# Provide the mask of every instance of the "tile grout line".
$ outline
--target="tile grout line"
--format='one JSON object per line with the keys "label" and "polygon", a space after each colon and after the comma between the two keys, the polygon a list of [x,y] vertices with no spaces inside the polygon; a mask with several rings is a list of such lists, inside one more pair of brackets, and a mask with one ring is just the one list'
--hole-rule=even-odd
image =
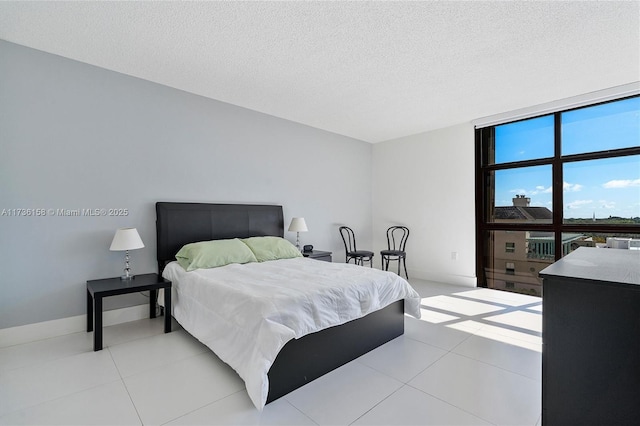
{"label": "tile grout line", "polygon": [[31,410],[42,405],[48,404],[66,398],[88,391],[107,385],[116,383],[120,380],[118,379],[111,381],[102,383],[72,392],[68,394],[58,396],[54,398],[45,400],[32,405],[27,406],[14,410],[8,412],[4,414],[0,415],[0,420],[4,417],[17,413],[24,411]]}
{"label": "tile grout line", "polygon": [[446,404],[464,412],[472,416],[480,419],[490,424],[495,425],[497,424],[482,417],[454,404],[439,397],[430,393],[420,389],[408,383],[407,382],[406,386],[440,401]]}
{"label": "tile grout line", "polygon": [[109,353],[111,359],[120,377],[120,381],[122,384],[126,392],[139,420],[140,424],[140,425],[144,425],[144,422],[143,422],[139,412],[138,408],[133,400],[133,399],[127,386],[123,376],[122,375],[113,357],[113,355],[109,347],[105,348]]}
{"label": "tile grout line", "polygon": [[352,425],[360,419],[370,412],[375,408],[381,404],[393,395],[400,391],[403,387],[407,385],[406,383],[402,383],[404,384],[381,400],[368,409],[362,414],[356,418],[356,419],[349,423],[349,425]]}

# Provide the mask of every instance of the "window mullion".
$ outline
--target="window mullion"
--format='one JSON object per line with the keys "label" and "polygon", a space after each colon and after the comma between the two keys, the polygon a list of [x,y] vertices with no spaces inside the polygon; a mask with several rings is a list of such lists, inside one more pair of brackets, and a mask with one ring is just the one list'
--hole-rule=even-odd
{"label": "window mullion", "polygon": [[552,191],[552,212],[554,232],[555,248],[554,256],[557,261],[562,257],[562,234],[563,212],[563,166],[561,158],[561,140],[562,136],[561,117],[561,113],[554,113],[554,158],[552,166],[552,174],[553,178]]}

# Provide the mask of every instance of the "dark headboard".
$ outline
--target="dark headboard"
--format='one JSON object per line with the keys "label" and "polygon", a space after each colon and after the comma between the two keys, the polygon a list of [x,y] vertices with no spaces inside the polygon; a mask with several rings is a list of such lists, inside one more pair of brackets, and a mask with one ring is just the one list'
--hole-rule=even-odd
{"label": "dark headboard", "polygon": [[223,204],[156,202],[157,257],[158,265],[160,274],[166,263],[175,259],[175,254],[187,243],[220,239],[239,238],[246,238],[256,236],[284,236],[284,223],[282,206],[274,205]]}

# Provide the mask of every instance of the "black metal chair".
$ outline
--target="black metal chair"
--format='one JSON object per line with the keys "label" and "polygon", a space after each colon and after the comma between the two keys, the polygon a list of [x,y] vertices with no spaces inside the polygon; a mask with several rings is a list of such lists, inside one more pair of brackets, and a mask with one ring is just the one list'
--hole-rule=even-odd
{"label": "black metal chair", "polygon": [[346,256],[346,263],[348,263],[353,259],[355,264],[362,266],[365,261],[369,262],[371,268],[373,265],[373,260],[374,252],[371,251],[357,250],[356,244],[355,235],[352,229],[346,226],[341,226],[339,229],[345,248]]}
{"label": "black metal chair", "polygon": [[380,251],[381,257],[382,267],[384,270],[388,270],[390,260],[391,261],[398,261],[398,275],[400,275],[400,267],[402,262],[406,278],[408,279],[408,275],[406,267],[406,253],[405,248],[409,235],[409,229],[404,226],[392,226],[387,229],[387,237],[388,249]]}

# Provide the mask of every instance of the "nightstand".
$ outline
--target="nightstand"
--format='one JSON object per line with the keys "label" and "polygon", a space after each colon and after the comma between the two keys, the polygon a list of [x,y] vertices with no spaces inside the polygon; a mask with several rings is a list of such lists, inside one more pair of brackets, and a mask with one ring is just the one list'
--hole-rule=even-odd
{"label": "nightstand", "polygon": [[146,291],[150,292],[149,302],[150,310],[150,318],[156,318],[156,299],[158,289],[165,289],[164,296],[164,310],[165,314],[164,330],[165,334],[171,331],[171,282],[166,280],[157,274],[147,274],[137,275],[129,280],[121,280],[119,277],[115,278],[92,280],[87,281],[87,332],[93,331],[95,325],[94,338],[94,351],[102,350],[102,299],[109,296],[125,294]]}
{"label": "nightstand", "polygon": [[314,250],[310,252],[302,252],[303,256],[306,257],[314,259],[323,261],[332,262],[332,252],[324,251]]}

